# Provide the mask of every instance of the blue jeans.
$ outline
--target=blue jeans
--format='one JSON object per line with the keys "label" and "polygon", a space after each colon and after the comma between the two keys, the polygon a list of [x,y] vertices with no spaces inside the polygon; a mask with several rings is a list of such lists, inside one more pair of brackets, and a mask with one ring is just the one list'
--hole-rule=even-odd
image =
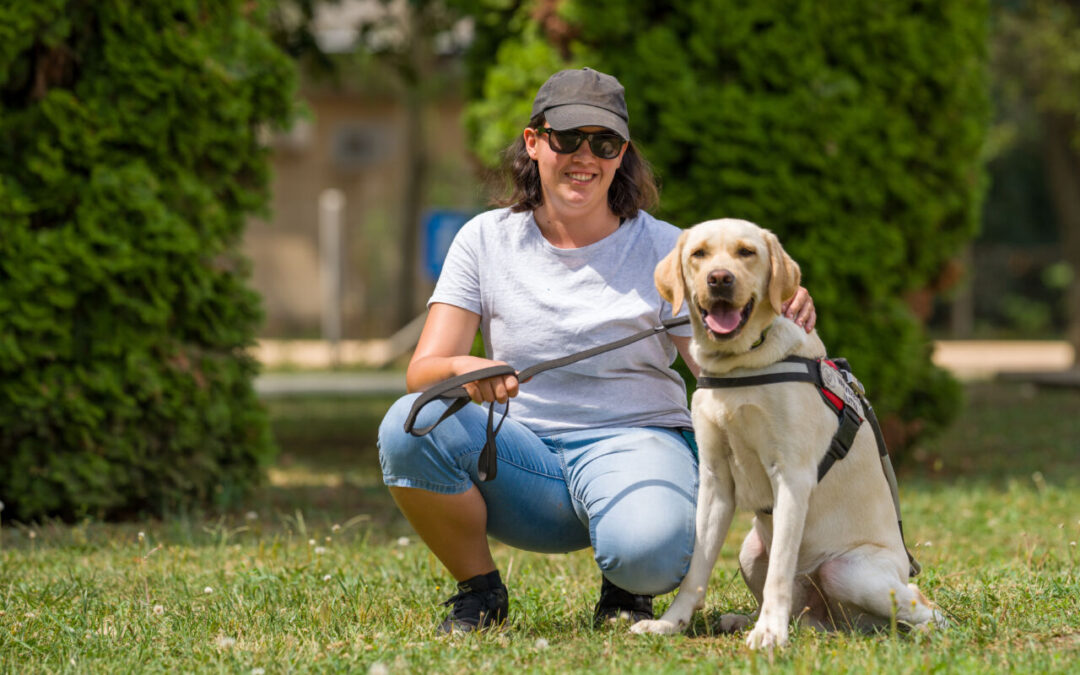
{"label": "blue jeans", "polygon": [[[655,595],[675,589],[687,571],[693,548],[697,483],[697,461],[687,437],[680,430],[654,427],[602,428],[540,436],[508,417],[497,437],[498,470],[496,479],[482,483],[477,476],[477,458],[485,441],[486,409],[470,403],[425,437],[413,437],[402,429],[416,393],[399,399],[386,414],[379,431],[380,463],[387,486],[417,488],[443,494],[460,494],[476,484],[488,507],[488,534],[514,547],[541,552],[569,552],[592,545],[596,562],[609,581],[633,593]],[[417,429],[432,424],[447,408],[438,399],[424,408],[416,422]]]}

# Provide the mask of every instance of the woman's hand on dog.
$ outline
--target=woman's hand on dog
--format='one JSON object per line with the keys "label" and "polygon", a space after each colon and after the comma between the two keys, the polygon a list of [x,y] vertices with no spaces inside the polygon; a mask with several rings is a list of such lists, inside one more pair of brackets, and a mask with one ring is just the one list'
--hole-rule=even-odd
{"label": "woman's hand on dog", "polygon": [[816,326],[816,312],[812,298],[805,287],[800,286],[793,297],[782,305],[782,312],[785,317],[791,319],[798,325],[804,328],[808,334]]}

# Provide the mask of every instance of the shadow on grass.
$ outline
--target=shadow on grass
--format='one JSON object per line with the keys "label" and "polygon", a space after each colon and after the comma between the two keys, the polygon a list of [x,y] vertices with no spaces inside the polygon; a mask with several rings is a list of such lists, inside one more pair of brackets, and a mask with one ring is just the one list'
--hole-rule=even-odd
{"label": "shadow on grass", "polygon": [[269,400],[267,404],[272,430],[281,454],[268,472],[269,484],[257,492],[250,501],[251,508],[272,513],[290,514],[300,511],[311,521],[322,524],[341,523],[360,516],[369,519],[372,530],[389,538],[410,532],[382,481],[376,444],[378,428],[383,416],[395,399],[391,397],[293,397]]}
{"label": "shadow on grass", "polygon": [[1038,388],[1029,384],[997,381],[970,384],[966,387],[964,407],[957,420],[942,434],[921,444],[899,463],[897,469],[901,481],[913,481],[909,485],[961,481],[1003,486],[1013,479],[1062,486],[1074,483],[1080,475],[1080,389]]}

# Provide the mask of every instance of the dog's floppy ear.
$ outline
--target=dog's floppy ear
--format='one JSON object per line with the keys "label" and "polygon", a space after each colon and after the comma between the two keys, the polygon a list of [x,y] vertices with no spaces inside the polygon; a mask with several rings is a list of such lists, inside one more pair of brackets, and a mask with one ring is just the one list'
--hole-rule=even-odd
{"label": "dog's floppy ear", "polygon": [[786,252],[782,247],[777,237],[770,230],[764,233],[770,257],[771,273],[768,289],[769,300],[774,310],[779,314],[783,302],[794,296],[799,287],[801,279],[801,274],[799,266]]}
{"label": "dog's floppy ear", "polygon": [[683,302],[685,294],[685,289],[681,267],[682,249],[686,234],[685,230],[679,237],[675,246],[669,254],[658,263],[654,272],[654,282],[661,297],[672,305],[673,316],[677,316]]}

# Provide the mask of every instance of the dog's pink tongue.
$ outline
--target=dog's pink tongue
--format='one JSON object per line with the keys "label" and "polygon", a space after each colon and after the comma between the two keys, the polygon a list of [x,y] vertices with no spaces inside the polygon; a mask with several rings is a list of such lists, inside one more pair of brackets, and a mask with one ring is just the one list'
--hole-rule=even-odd
{"label": "dog's pink tongue", "polygon": [[738,326],[741,320],[741,312],[739,309],[726,306],[721,302],[713,307],[705,317],[705,323],[709,329],[718,334],[727,334],[735,330]]}

